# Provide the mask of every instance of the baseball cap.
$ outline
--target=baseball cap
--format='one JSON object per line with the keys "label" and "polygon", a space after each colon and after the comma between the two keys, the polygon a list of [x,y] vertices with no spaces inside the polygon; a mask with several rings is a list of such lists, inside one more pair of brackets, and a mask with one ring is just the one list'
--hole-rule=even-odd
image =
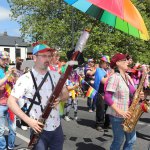
{"label": "baseball cap", "polygon": [[0,58],[5,59],[9,58],[9,53],[6,51],[0,51]]}
{"label": "baseball cap", "polygon": [[39,44],[37,45],[33,48],[33,52],[32,52],[34,56],[37,52],[42,53],[47,51],[51,51],[54,52],[56,50],[51,48],[45,44]]}
{"label": "baseball cap", "polygon": [[116,62],[124,59],[127,57],[126,55],[121,53],[118,53],[114,55],[111,59],[110,63],[110,67],[113,68],[116,66]]}
{"label": "baseball cap", "polygon": [[106,55],[103,55],[100,60],[101,60],[105,62],[110,63],[110,57]]}
{"label": "baseball cap", "polygon": [[95,61],[91,58],[92,59],[88,59],[88,62],[93,62]]}

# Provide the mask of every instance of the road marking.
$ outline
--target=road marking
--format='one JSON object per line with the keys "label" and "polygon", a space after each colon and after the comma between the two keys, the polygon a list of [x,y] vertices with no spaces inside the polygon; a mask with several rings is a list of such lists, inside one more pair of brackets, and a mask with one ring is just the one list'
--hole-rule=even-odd
{"label": "road marking", "polygon": [[145,123],[140,121],[137,123],[140,125],[146,125],[150,127],[150,124],[149,123]]}
{"label": "road marking", "polygon": [[[17,132],[16,131],[16,136],[27,143],[31,142],[30,141],[30,139],[22,135]],[[146,125],[150,127],[150,124],[139,121],[138,124],[141,125]],[[8,127],[5,127],[7,132],[8,131],[9,131]]]}
{"label": "road marking", "polygon": [[[30,141],[30,139],[16,132],[16,136],[27,143],[31,142]],[[8,131],[9,131],[8,127],[5,127],[7,132]]]}

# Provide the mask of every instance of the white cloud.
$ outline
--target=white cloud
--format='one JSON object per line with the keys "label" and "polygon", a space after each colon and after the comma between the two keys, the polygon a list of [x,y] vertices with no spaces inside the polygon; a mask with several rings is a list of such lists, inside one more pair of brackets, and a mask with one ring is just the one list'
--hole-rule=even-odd
{"label": "white cloud", "polygon": [[11,13],[9,9],[6,9],[2,7],[0,7],[0,21],[10,20],[10,15]]}

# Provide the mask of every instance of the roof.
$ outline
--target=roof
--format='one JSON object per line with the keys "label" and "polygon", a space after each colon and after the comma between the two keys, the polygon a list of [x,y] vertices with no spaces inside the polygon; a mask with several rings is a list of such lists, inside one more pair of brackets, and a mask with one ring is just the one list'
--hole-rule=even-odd
{"label": "roof", "polygon": [[0,46],[13,46],[13,47],[17,44],[18,47],[27,47],[29,44],[25,42],[24,41],[21,37],[10,36],[6,34],[8,33],[6,32],[5,31],[3,35],[0,35]]}
{"label": "roof", "polygon": [[27,49],[28,53],[32,53],[33,47],[27,47]]}

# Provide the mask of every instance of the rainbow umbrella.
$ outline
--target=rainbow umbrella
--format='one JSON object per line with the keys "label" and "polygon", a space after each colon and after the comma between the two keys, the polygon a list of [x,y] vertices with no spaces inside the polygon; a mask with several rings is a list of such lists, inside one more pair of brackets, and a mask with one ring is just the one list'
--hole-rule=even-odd
{"label": "rainbow umbrella", "polygon": [[111,26],[128,34],[141,39],[145,40],[149,40],[149,35],[143,20],[140,14],[136,8],[131,2],[130,0],[64,0],[65,2],[83,12],[95,18],[100,21],[105,23]]}

